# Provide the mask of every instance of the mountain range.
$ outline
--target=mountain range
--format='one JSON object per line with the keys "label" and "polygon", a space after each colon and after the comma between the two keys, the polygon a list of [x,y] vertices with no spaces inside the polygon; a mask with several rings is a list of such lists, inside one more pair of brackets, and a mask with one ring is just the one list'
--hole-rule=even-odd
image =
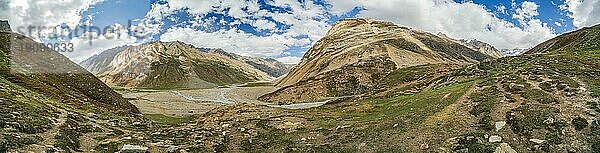
{"label": "mountain range", "polygon": [[[357,54],[352,59],[360,64],[338,64],[332,68],[330,63],[353,63],[352,60],[334,60],[344,55],[344,51],[365,49],[369,52],[371,47],[361,47],[378,41],[371,38],[393,35],[384,32],[374,36],[370,31],[385,31],[380,27],[389,27],[367,19],[352,19],[338,22],[327,35],[309,51],[298,65],[280,83],[281,89],[260,98],[265,100],[283,104],[315,101],[342,96],[321,107],[292,113],[268,114],[272,116],[280,115],[289,118],[304,118],[295,132],[282,136],[267,134],[259,134],[258,138],[270,137],[253,146],[265,151],[277,150],[275,146],[315,152],[333,149],[339,152],[546,152],[600,152],[600,123],[597,118],[600,112],[600,53],[600,25],[585,28],[561,35],[538,45],[521,55],[493,59],[489,56],[468,56],[463,53],[480,54],[465,49],[451,60],[436,60],[432,62],[433,57],[417,58],[421,62],[404,67],[384,56],[380,59],[360,61],[361,57],[376,57],[386,51],[406,52],[408,44],[394,49],[379,46],[393,46],[386,43],[373,47],[377,54]],[[418,40],[428,42],[434,40],[447,43],[431,45],[434,52],[436,47],[443,48],[442,52],[451,52],[458,47],[443,47],[455,43],[420,32]],[[404,53],[403,57],[414,57],[414,50],[427,50],[417,44],[409,55]],[[349,47],[339,47],[356,41],[364,43],[355,43]],[[322,146],[303,146],[316,143]],[[409,41],[411,37],[399,37]],[[461,57],[488,57],[484,58],[466,58]],[[277,125],[277,121],[266,122]],[[346,37],[338,39],[339,34]]]}
{"label": "mountain range", "polygon": [[[20,151],[109,152],[139,151],[144,152],[496,152],[600,152],[600,146],[600,79],[600,25],[584,28],[558,36],[529,49],[524,54],[506,56],[490,45],[477,40],[461,40],[396,25],[390,22],[359,18],[340,20],[304,55],[299,64],[287,72],[290,67],[274,60],[241,56],[214,49],[200,48],[180,42],[156,42],[114,48],[96,55],[77,65],[59,53],[24,36],[10,32],[0,32],[0,122],[0,152]],[[151,88],[170,99],[159,103],[173,104],[172,96],[212,90],[242,92],[239,88],[258,89],[253,87],[211,88],[270,79],[274,82],[273,91],[257,98],[269,104],[262,104],[241,102],[229,105],[217,104],[206,113],[183,116],[164,114],[140,114],[138,108],[109,87]],[[209,102],[192,101],[186,106],[205,105]],[[286,106],[303,106],[319,104],[314,107],[292,109]],[[145,90],[134,94],[148,95],[154,92]],[[226,100],[228,95],[224,92],[220,95]]]}
{"label": "mountain range", "polygon": [[283,104],[320,101],[328,98],[367,94],[372,94],[378,90],[385,90],[392,86],[396,86],[407,82],[388,80],[399,69],[422,65],[445,65],[450,68],[462,65],[490,61],[502,57],[501,53],[490,45],[479,41],[462,41],[449,38],[442,34],[436,35],[396,25],[390,22],[359,18],[357,19],[345,19],[337,22],[326,35],[313,46],[304,56],[299,64],[291,70],[289,74],[280,80],[277,85],[284,88],[260,98],[264,101]]}
{"label": "mountain range", "polygon": [[268,81],[278,77],[287,73],[289,66],[272,59],[257,58],[242,56],[226,52],[220,49],[212,49],[200,48],[178,41],[173,42],[159,42],[147,43],[135,46],[124,46],[111,49],[91,57],[79,64],[96,75],[107,84],[113,86],[141,88],[160,88],[164,89],[177,88],[210,88],[218,86],[233,84],[238,84],[256,81]]}

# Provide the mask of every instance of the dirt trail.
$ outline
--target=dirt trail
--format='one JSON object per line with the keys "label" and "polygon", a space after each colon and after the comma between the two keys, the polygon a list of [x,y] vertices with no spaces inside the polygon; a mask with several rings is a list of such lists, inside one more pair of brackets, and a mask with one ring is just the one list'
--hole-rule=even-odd
{"label": "dirt trail", "polygon": [[[435,114],[425,119],[419,128],[412,129],[401,135],[400,138],[415,137],[404,142],[409,149],[410,150],[420,150],[420,146],[427,145],[439,152],[446,152],[448,147],[443,143],[430,143],[433,142],[443,142],[448,139],[457,135],[461,132],[463,132],[476,122],[476,118],[469,113],[467,108],[469,100],[468,97],[477,90],[476,85],[472,85],[462,96],[457,99],[455,103],[451,104]],[[452,95],[447,95],[444,97],[448,97]],[[439,132],[444,131],[446,132]]]}
{"label": "dirt trail", "polygon": [[49,105],[48,106],[55,110],[56,110],[61,114],[58,114],[58,117],[52,128],[45,132],[40,134],[33,134],[39,136],[43,139],[43,141],[37,144],[31,145],[27,147],[19,149],[25,152],[41,152],[46,151],[48,147],[46,146],[52,146],[56,147],[55,144],[55,138],[56,136],[59,132],[59,127],[66,123],[67,117],[67,116],[69,112],[63,109],[59,109],[53,106]]}

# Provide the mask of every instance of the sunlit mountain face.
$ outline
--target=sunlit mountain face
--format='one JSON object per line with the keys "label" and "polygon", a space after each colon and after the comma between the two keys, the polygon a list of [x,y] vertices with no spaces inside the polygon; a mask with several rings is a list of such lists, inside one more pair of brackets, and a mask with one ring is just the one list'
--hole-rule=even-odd
{"label": "sunlit mountain face", "polygon": [[[398,24],[434,33],[440,32],[454,38],[467,39],[476,39],[489,43],[499,49],[526,49],[554,36],[583,27],[592,25],[598,21],[597,1],[564,0],[498,1],[474,0],[464,1],[436,0],[414,1],[399,0],[367,1],[341,1],[336,0],[298,1],[261,0],[257,1],[230,1],[226,0],[199,2],[172,0],[135,0],[131,1],[115,0],[75,0],[71,1],[4,1],[0,4],[3,8],[1,18],[10,19],[15,31],[34,36],[41,42],[72,42],[76,52],[65,53],[70,59],[79,62],[102,51],[119,46],[155,41],[169,41],[178,40],[201,47],[212,48],[220,48],[226,51],[242,55],[273,58],[286,63],[297,63],[302,56],[318,39],[322,38],[336,21],[344,18],[365,17],[391,21]],[[37,28],[30,32],[26,26],[37,26],[58,27],[66,37],[50,37],[56,32],[47,29],[41,30],[45,35],[37,35]],[[105,29],[117,29],[119,35],[96,37],[98,33],[105,34]],[[75,30],[78,25],[83,28]]]}
{"label": "sunlit mountain face", "polygon": [[256,1],[232,0],[59,0],[0,0],[0,152],[98,152],[102,153],[227,152],[482,152],[506,153],[527,152],[600,152],[600,0],[367,0],[260,0]]}

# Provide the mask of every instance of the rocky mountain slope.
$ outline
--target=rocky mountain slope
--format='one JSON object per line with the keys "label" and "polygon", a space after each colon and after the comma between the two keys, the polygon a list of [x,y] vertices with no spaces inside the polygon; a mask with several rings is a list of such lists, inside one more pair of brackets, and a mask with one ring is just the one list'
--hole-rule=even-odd
{"label": "rocky mountain slope", "polygon": [[[524,53],[527,54],[560,54],[569,53],[576,54],[580,52],[593,51],[600,47],[600,42],[597,40],[600,40],[600,25],[595,25],[597,26],[583,28],[579,30],[567,33],[562,35],[540,44]],[[587,53],[596,54],[593,52],[589,52]]]}
{"label": "rocky mountain slope", "polygon": [[136,113],[137,109],[118,94],[99,80],[93,75],[61,54],[50,49],[44,46],[27,37],[15,33],[1,32],[2,54],[2,66],[1,77],[7,81],[24,88],[62,101],[63,103],[73,105],[77,107],[83,107],[87,104],[92,104],[99,107],[106,107],[107,109],[120,110],[127,112]]}
{"label": "rocky mountain slope", "polygon": [[126,46],[114,48],[103,52],[88,59],[80,63],[84,67],[91,72],[97,74],[103,81],[112,86],[132,87],[141,88],[204,88],[215,87],[220,85],[235,84],[261,80],[271,80],[288,72],[288,67],[282,63],[272,59],[266,59],[241,56],[229,53],[219,49],[212,49],[198,48],[194,46],[180,42],[154,42],[135,46]]}
{"label": "rocky mountain slope", "polygon": [[396,70],[413,66],[432,64],[451,65],[461,65],[492,60],[498,57],[496,50],[489,46],[483,47],[475,45],[485,44],[475,42],[470,47],[456,40],[408,28],[395,25],[393,23],[368,19],[346,19],[337,22],[332,29],[307,52],[299,64],[285,77],[280,80],[277,85],[283,88],[273,93],[260,98],[264,101],[276,103],[294,103],[323,100],[328,97],[337,97],[364,94],[383,87],[380,80],[385,78]]}
{"label": "rocky mountain slope", "polygon": [[[0,32],[0,132],[2,136],[0,140],[0,152],[15,151],[22,152],[25,147],[34,148],[33,152],[48,151],[46,145],[59,147],[69,143],[75,143],[79,144],[78,140],[64,135],[72,130],[81,130],[85,128],[74,125],[85,119],[78,119],[74,121],[75,117],[84,114],[95,114],[114,117],[118,116],[125,117],[136,117],[139,113],[138,109],[124,98],[87,71],[61,54],[25,36],[10,32]],[[37,147],[29,144],[39,144]],[[64,123],[73,123],[68,125]]]}

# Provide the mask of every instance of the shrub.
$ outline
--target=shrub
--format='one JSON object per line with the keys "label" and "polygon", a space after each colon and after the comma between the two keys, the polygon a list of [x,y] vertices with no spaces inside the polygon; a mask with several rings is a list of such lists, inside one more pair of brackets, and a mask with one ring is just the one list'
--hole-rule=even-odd
{"label": "shrub", "polygon": [[583,129],[587,127],[588,125],[588,124],[587,120],[581,117],[577,117],[572,120],[572,124],[573,124],[576,130],[578,130],[578,131]]}

